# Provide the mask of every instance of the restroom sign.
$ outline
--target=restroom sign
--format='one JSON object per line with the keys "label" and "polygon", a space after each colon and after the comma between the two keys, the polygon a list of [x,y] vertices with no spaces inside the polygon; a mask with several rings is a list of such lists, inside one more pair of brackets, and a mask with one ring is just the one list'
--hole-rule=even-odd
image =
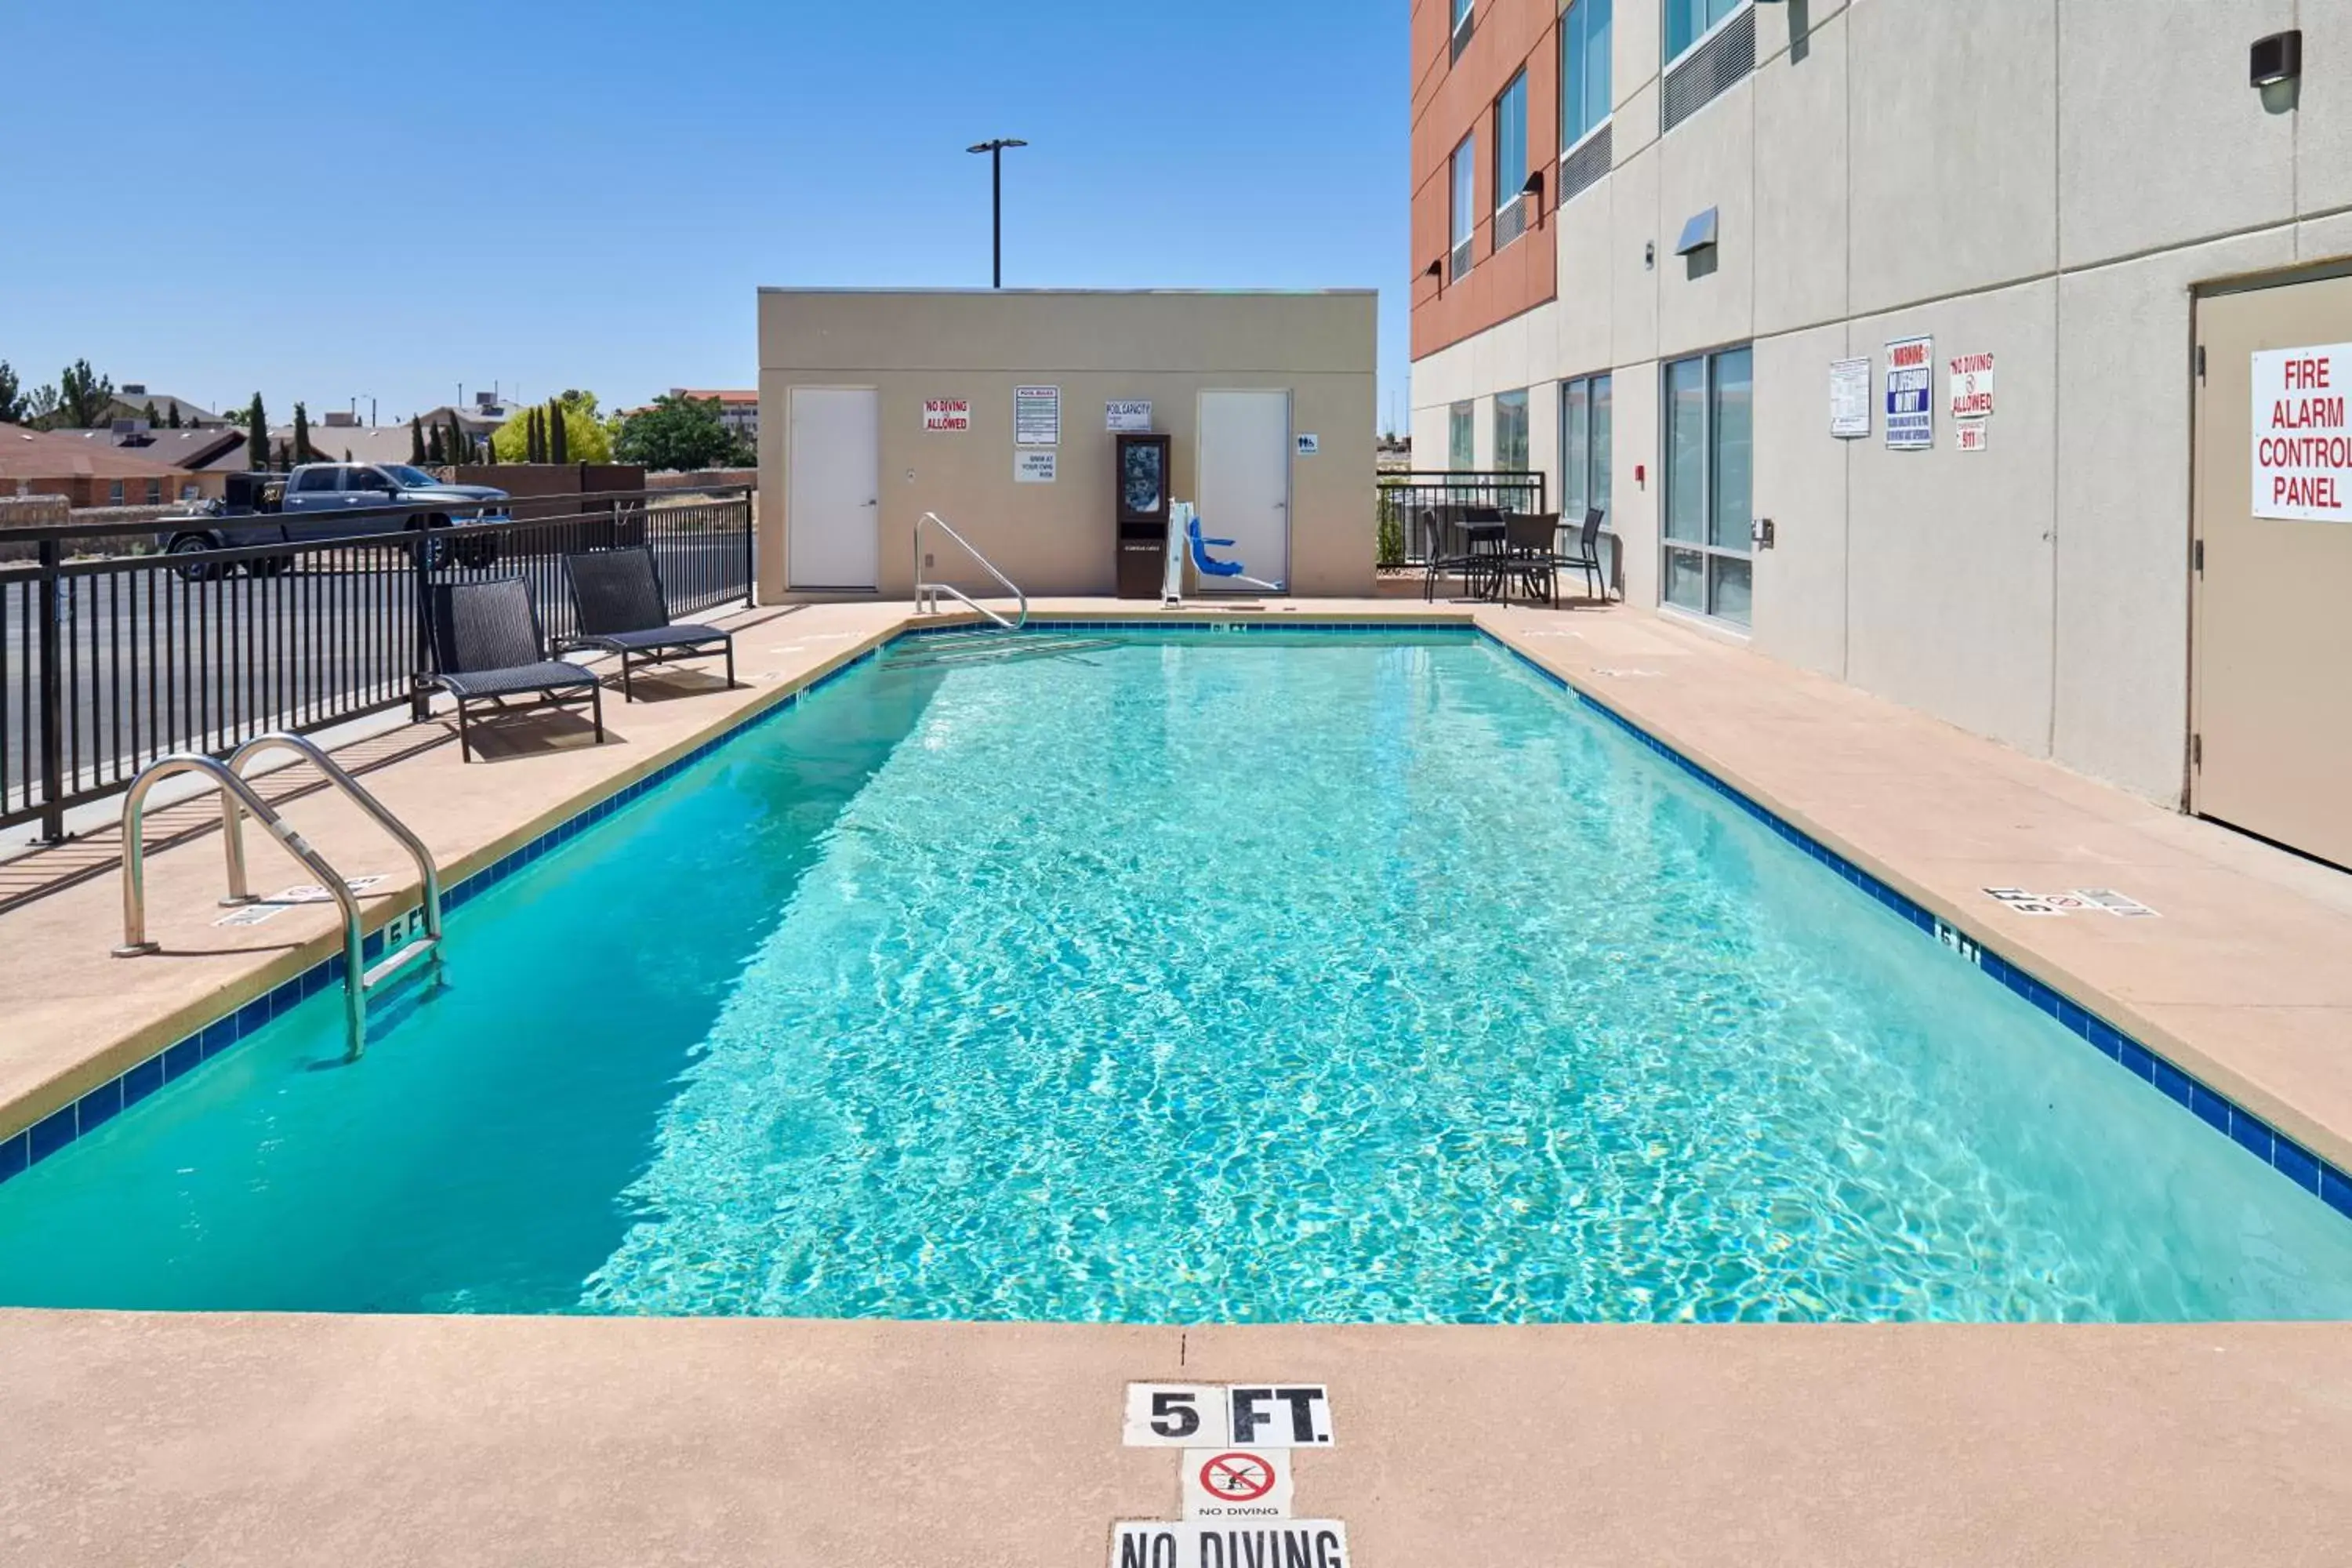
{"label": "restroom sign", "polygon": [[1326,1385],[1269,1382],[1257,1384],[1222,1385],[1130,1384],[1128,1390],[1123,1433],[1124,1446],[1244,1450],[1333,1447],[1334,1439],[1330,1404]]}
{"label": "restroom sign", "polygon": [[1934,445],[1933,386],[1934,371],[1932,337],[1891,342],[1887,344],[1888,364],[1885,386],[1885,445],[1889,449],[1926,449]]}
{"label": "restroom sign", "polygon": [[2352,395],[2352,343],[2256,352],[2252,357],[2252,516],[2295,521],[2352,522],[2352,426],[2347,426],[2347,397]]}

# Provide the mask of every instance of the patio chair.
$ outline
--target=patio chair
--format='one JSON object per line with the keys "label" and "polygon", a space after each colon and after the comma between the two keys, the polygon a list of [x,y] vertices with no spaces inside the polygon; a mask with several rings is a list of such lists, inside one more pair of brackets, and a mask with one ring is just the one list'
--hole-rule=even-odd
{"label": "patio chair", "polygon": [[1433,600],[1436,582],[1443,575],[1458,574],[1464,578],[1465,592],[1477,597],[1494,564],[1492,552],[1474,549],[1466,531],[1473,524],[1483,525],[1501,521],[1503,515],[1498,507],[1443,503],[1424,510],[1422,516],[1425,565],[1424,600]]}
{"label": "patio chair", "polygon": [[1575,553],[1558,556],[1556,565],[1572,570],[1581,570],[1586,577],[1587,597],[1607,602],[1607,586],[1598,547],[1598,540],[1604,516],[1603,508],[1594,507],[1587,510]]}
{"label": "patio chair", "polygon": [[[596,743],[604,743],[600,680],[593,672],[571,662],[549,658],[529,588],[520,576],[477,582],[444,582],[432,584],[429,608],[436,671],[425,684],[449,692],[457,701],[462,761],[471,761],[470,727],[472,705],[486,701],[503,713],[576,707],[584,699],[593,716]],[[507,698],[535,698],[518,708],[509,708]]]}
{"label": "patio chair", "polygon": [[654,552],[648,546],[565,555],[563,564],[578,614],[578,632],[564,645],[618,654],[624,700],[634,700],[632,677],[635,666],[724,654],[728,688],[736,686],[732,633],[708,626],[674,623],[668,612]]}
{"label": "patio chair", "polygon": [[1517,582],[1523,585],[1529,598],[1548,605],[1556,603],[1559,514],[1554,513],[1513,514],[1505,518],[1502,572],[1507,603],[1508,583]]}

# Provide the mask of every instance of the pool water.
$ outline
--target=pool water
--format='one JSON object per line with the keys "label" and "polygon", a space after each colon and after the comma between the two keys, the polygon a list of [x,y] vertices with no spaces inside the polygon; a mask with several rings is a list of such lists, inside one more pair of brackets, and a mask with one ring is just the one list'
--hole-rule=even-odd
{"label": "pool water", "polygon": [[2047,1018],[1476,637],[1143,634],[1088,652],[960,667],[867,665],[453,914],[449,988],[389,1022],[361,1065],[340,1067],[340,996],[328,993],[0,1189],[0,1301],[92,1306],[1120,1321],[2181,1320],[2352,1316],[2352,1226]]}

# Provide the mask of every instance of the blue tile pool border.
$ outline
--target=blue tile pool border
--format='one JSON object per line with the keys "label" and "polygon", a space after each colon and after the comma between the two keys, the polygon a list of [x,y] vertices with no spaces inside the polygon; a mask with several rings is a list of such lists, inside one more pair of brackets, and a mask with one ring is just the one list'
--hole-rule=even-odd
{"label": "blue tile pool border", "polygon": [[[2352,1177],[2153,1051],[1785,820],[1736,787],[1485,627],[1454,618],[1301,622],[1251,618],[1212,619],[1040,617],[1022,636],[1116,631],[1438,637],[1489,644],[1634,742],[1727,801],[1778,837],[1990,976],[2347,1218],[2352,1220]],[[0,1182],[20,1173],[249,1037],[309,997],[340,984],[341,958],[336,953],[153,1054],[38,1121],[0,1141]],[[712,735],[444,889],[444,911],[453,911],[711,754],[870,664],[898,642],[973,629],[974,622],[959,622],[899,629]],[[412,925],[412,913],[368,935],[364,953],[371,962],[383,952],[389,932]]]}

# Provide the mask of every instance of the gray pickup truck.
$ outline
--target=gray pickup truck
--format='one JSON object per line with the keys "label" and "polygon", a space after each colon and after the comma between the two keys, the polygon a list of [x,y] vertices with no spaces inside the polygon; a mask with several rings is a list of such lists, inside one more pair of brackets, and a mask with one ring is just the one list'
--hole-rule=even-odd
{"label": "gray pickup truck", "polygon": [[[215,549],[326,540],[444,528],[453,524],[507,521],[509,492],[489,487],[450,483],[405,464],[322,463],[299,466],[285,475],[233,475],[226,500],[173,524],[163,547],[174,555],[194,555]],[[487,564],[496,557],[494,539],[468,540],[454,552],[461,565]],[[271,557],[249,563],[256,575],[284,570],[291,557]],[[192,559],[181,571],[191,578],[209,576],[221,568]]]}

